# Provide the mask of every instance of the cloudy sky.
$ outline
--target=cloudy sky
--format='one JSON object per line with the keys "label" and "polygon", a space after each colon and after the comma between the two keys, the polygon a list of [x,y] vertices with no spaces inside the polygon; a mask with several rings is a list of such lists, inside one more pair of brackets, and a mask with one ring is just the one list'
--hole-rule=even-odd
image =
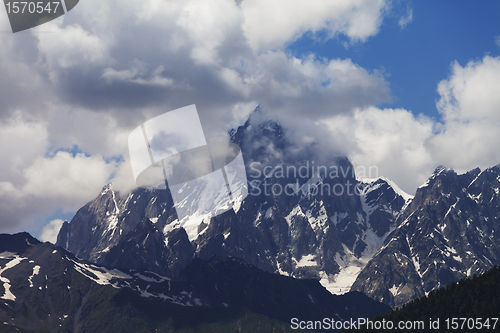
{"label": "cloudy sky", "polygon": [[62,17],[33,29],[13,34],[5,11],[0,9],[0,232],[28,231],[43,239],[52,237],[63,219],[70,219],[77,209],[96,196],[104,185],[112,180],[123,190],[131,189],[133,182],[127,151],[127,138],[132,129],[153,116],[196,103],[207,137],[223,137],[226,129],[239,125],[258,104],[288,129],[287,135],[298,143],[318,141],[326,153],[340,153],[349,157],[356,166],[378,166],[379,175],[392,179],[411,195],[440,164],[462,172],[477,167],[486,168],[500,163],[500,27],[500,1],[312,0],[141,0],[81,0],[77,7]]}

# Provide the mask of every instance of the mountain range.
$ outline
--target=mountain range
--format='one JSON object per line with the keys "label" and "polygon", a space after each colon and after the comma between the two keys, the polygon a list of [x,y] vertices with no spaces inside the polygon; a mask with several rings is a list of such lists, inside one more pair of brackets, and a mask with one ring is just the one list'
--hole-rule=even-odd
{"label": "mountain range", "polygon": [[348,321],[352,318],[367,317],[387,312],[390,308],[358,292],[352,292],[339,296],[330,293],[314,280],[301,280],[265,272],[236,258],[214,256],[209,260],[195,259],[173,279],[149,271],[135,270],[119,270],[82,261],[60,247],[40,242],[25,232],[13,235],[0,234],[0,278],[3,283],[0,287],[0,331],[43,332],[254,332],[271,332],[272,326],[284,329],[293,317],[321,320],[326,317]]}
{"label": "mountain range", "polygon": [[430,291],[467,277],[480,274],[500,262],[500,238],[497,232],[500,226],[500,167],[496,166],[483,170],[475,169],[463,174],[458,174],[452,170],[441,167],[436,169],[427,182],[417,189],[415,196],[409,205],[397,218],[397,227],[389,236],[385,243],[359,275],[352,288],[392,306],[400,307],[411,299],[427,295]]}
{"label": "mountain range", "polygon": [[[139,189],[123,195],[114,189],[112,184],[106,186],[96,198],[80,209],[70,223],[64,223],[59,233],[57,243],[80,258],[108,266],[126,268],[147,268],[159,274],[174,276],[194,258],[207,259],[214,255],[227,255],[239,258],[266,271],[299,278],[317,279],[331,292],[343,293],[349,290],[357,275],[380,247],[388,234],[396,228],[396,218],[411,197],[402,191],[390,180],[384,178],[357,180],[353,165],[345,158],[334,156],[323,156],[323,161],[314,161],[314,146],[299,151],[286,139],[285,130],[275,121],[258,122],[260,111],[256,110],[245,124],[230,133],[232,141],[240,146],[246,163],[249,183],[249,194],[238,208],[211,218],[178,221],[170,191]],[[194,205],[201,200],[203,193],[189,201]]]}
{"label": "mountain range", "polygon": [[[231,141],[241,147],[247,170],[249,194],[235,209],[218,216],[178,220],[170,191],[141,189],[123,195],[110,184],[93,200],[79,210],[70,223],[65,222],[59,233],[57,244],[84,260],[112,267],[131,269],[146,269],[173,278],[195,258],[208,259],[215,255],[239,258],[265,271],[302,279],[316,279],[332,293],[342,294],[350,290],[356,290],[393,307],[398,307],[410,300],[465,277],[480,273],[500,262],[498,238],[494,235],[498,222],[499,167],[493,167],[482,171],[478,169],[459,175],[452,170],[439,167],[412,197],[403,191],[395,183],[384,177],[360,178],[352,164],[345,157],[322,154],[314,144],[299,148],[288,139],[287,131],[278,122],[266,119],[258,108],[243,125],[230,132]],[[204,192],[197,192],[189,199],[194,208],[202,200]]]}
{"label": "mountain range", "polygon": [[387,178],[361,176],[347,158],[321,152],[315,142],[300,147],[291,141],[286,129],[277,122],[265,118],[258,107],[243,125],[229,132],[231,141],[241,147],[248,180],[248,197],[234,198],[233,208],[217,216],[195,214],[208,198],[219,195],[213,188],[182,188],[190,191],[183,203],[192,214],[179,220],[170,190],[138,188],[129,193],[120,193],[113,184],[106,185],[96,197],[80,209],[71,221],[62,225],[55,245],[39,242],[27,234],[0,235],[0,277],[3,283],[3,295],[0,304],[0,318],[8,329],[13,327],[22,331],[75,332],[127,331],[232,332],[238,327],[249,332],[270,330],[271,324],[286,328],[292,317],[318,321],[326,317],[346,320],[384,313],[461,279],[481,274],[500,262],[500,244],[495,232],[500,222],[500,166],[461,173],[440,166],[412,197]]}

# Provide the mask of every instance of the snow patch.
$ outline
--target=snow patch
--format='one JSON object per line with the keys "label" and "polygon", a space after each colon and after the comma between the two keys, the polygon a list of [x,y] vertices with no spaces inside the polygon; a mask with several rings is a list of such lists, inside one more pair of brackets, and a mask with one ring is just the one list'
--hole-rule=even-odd
{"label": "snow patch", "polygon": [[1,276],[3,272],[17,265],[22,261],[27,259],[16,254],[9,252],[1,252],[0,257],[2,259],[11,259],[0,271],[0,281],[3,282],[3,286],[5,290],[4,295],[0,297],[2,299],[15,301],[16,297],[10,290],[11,284],[10,286],[10,281],[8,278]]}
{"label": "snow patch", "polygon": [[407,201],[414,198],[414,196],[407,193],[401,189],[399,187],[396,183],[392,181],[387,178],[383,177],[380,178],[384,180],[392,187],[392,188],[395,192],[401,196],[406,201]]}
{"label": "snow patch", "polygon": [[316,232],[320,230],[324,231],[327,226],[328,216],[324,207],[323,201],[319,201],[319,202],[314,201],[313,204],[316,203],[320,206],[319,210],[317,213],[313,214],[312,210],[308,210],[305,214],[312,229]]}
{"label": "snow patch", "polygon": [[118,217],[116,215],[112,215],[107,218],[108,225],[106,231],[114,231],[118,224]]}
{"label": "snow patch", "polygon": [[102,267],[98,267],[93,265],[81,263],[72,260],[75,266],[74,267],[78,272],[92,280],[97,283],[101,285],[108,285],[110,284],[115,287],[114,285],[110,283],[110,279],[131,279],[132,277],[116,269],[109,270]]}
{"label": "snow patch", "polygon": [[41,267],[39,265],[35,265],[33,268],[33,270],[32,274],[28,279],[28,280],[30,284],[30,288],[34,287],[33,286],[32,278],[36,275],[40,274],[39,273],[39,271]]}
{"label": "snow patch", "polygon": [[345,293],[349,291],[352,285],[361,271],[364,266],[358,265],[357,267],[355,263],[351,263],[351,266],[346,266],[342,268],[339,274],[335,275],[327,275],[324,271],[320,272],[320,284],[327,289],[330,293],[340,295]]}
{"label": "snow patch", "polygon": [[418,189],[427,187],[427,185],[428,187],[430,183],[430,179],[428,179],[425,183],[419,186]]}
{"label": "snow patch", "polygon": [[170,279],[166,277],[158,275],[159,274],[153,273],[151,274],[153,274],[159,278],[158,280],[152,277],[147,277],[140,273],[135,273],[134,275],[147,282],[158,283],[164,282],[165,281],[169,281]]}
{"label": "snow patch", "polygon": [[0,259],[11,259],[16,257],[18,255],[15,253],[6,251],[1,253],[0,254]]}
{"label": "snow patch", "polygon": [[[357,180],[363,183],[370,185],[374,183],[379,180],[382,180],[386,182],[392,189],[406,201],[407,201],[414,198],[414,196],[409,194],[401,189],[396,183],[389,179],[385,177],[381,176],[382,177],[374,178],[357,178]],[[373,187],[369,186],[363,190],[367,192],[365,193],[361,193],[363,194],[367,194],[372,191],[375,190],[381,186],[383,185],[379,184],[378,184]]]}
{"label": "snow patch", "polygon": [[399,290],[399,288],[400,286],[393,285],[389,290],[393,296],[396,296],[398,294]]}
{"label": "snow patch", "polygon": [[181,227],[181,226],[178,220],[177,219],[166,225],[165,226],[163,229],[163,235],[166,236],[172,231]]}
{"label": "snow patch", "polygon": [[304,256],[296,263],[297,267],[302,267],[317,266],[317,264],[314,259],[314,255],[313,254],[309,254],[309,255]]}
{"label": "snow patch", "polygon": [[307,217],[306,216],[302,211],[301,207],[298,205],[292,209],[292,210],[285,218],[285,219],[287,222],[290,230],[291,228],[292,219],[297,216],[303,217]]}
{"label": "snow patch", "polygon": [[283,270],[282,271],[281,265],[282,264],[278,262],[277,265],[278,271],[280,275],[289,276],[291,275],[287,272]]}

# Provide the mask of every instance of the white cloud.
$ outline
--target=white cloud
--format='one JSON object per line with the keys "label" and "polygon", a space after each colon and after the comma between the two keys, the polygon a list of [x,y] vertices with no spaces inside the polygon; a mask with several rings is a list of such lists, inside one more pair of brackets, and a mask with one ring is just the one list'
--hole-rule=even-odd
{"label": "white cloud", "polygon": [[390,101],[387,83],[378,72],[371,73],[349,60],[334,59],[330,60],[316,59],[313,55],[303,59],[288,56],[282,51],[275,52],[268,52],[259,56],[259,68],[255,75],[251,77],[252,87],[252,100],[258,100],[270,110],[276,113],[285,113],[288,119],[291,114],[299,117],[307,112],[306,118],[315,120],[330,117],[334,114],[345,113],[356,107],[361,107],[382,101]]}
{"label": "white cloud", "polygon": [[[343,34],[353,43],[364,41],[377,34],[391,2],[379,0],[334,1],[314,0],[309,1],[219,0],[210,2],[199,0],[176,1],[84,0],[69,14],[43,26],[56,33],[27,35],[22,39],[4,35],[0,40],[0,111],[0,213],[7,222],[0,227],[4,229],[38,214],[76,209],[95,196],[113,175],[117,188],[127,191],[134,187],[127,155],[127,138],[130,131],[144,121],[167,111],[196,103],[207,136],[221,138],[229,125],[238,125],[258,102],[290,129],[288,133],[299,145],[315,141],[326,150],[348,155],[356,165],[377,165],[380,175],[388,176],[409,192],[425,180],[437,164],[469,169],[498,163],[499,92],[499,58],[488,57],[462,66],[454,64],[450,78],[440,83],[438,108],[443,115],[443,123],[439,124],[403,109],[378,109],[371,106],[391,98],[385,77],[375,70],[363,68],[348,59],[321,59],[312,55],[298,58],[284,51],[284,47],[306,33],[326,32],[327,39]],[[404,26],[414,18],[410,7],[399,23]],[[65,151],[75,147],[86,153],[73,155]],[[120,157],[124,160],[121,164],[109,161]],[[7,22],[0,17],[0,27]]]}
{"label": "white cloud", "polygon": [[114,163],[108,163],[98,155],[86,156],[80,153],[73,156],[69,152],[59,151],[52,157],[38,157],[31,166],[24,171],[26,182],[22,189],[23,193],[37,197],[48,199],[53,198],[71,204],[74,202],[80,202],[94,197],[108,180],[115,167]]}
{"label": "white cloud", "polygon": [[438,91],[440,98],[437,104],[438,109],[444,116],[444,121],[468,121],[482,119],[486,117],[494,119],[500,119],[500,113],[497,111],[500,104],[500,96],[498,86],[500,79],[500,57],[495,57],[485,56],[482,60],[476,61],[470,61],[467,65],[463,67],[456,61],[452,66],[452,73],[449,79],[441,81],[438,86]]}
{"label": "white cloud", "polygon": [[495,41],[496,45],[500,47],[500,35],[495,37]]}
{"label": "white cloud", "polygon": [[103,63],[107,60],[108,45],[104,39],[78,25],[72,25],[61,28],[58,24],[62,21],[52,21],[43,26],[47,29],[50,29],[53,33],[39,34],[37,36],[39,40],[38,46],[45,59],[51,68],[66,68],[85,65],[98,65]]}
{"label": "white cloud", "polygon": [[[204,117],[215,126],[224,127],[235,104],[257,101],[272,108],[283,109],[307,105],[311,110],[321,109],[321,105],[329,104],[330,112],[344,112],[352,106],[359,107],[387,99],[388,91],[386,82],[381,76],[353,64],[349,59],[326,61],[312,57],[297,59],[276,48],[306,32],[327,29],[331,37],[341,33],[356,41],[361,41],[377,33],[387,6],[384,0],[339,1],[326,3],[318,0],[308,2],[258,1],[247,0],[238,5],[234,0],[200,1],[168,1],[150,0],[139,3],[129,0],[100,1],[90,0],[79,4],[79,10],[65,16],[64,24],[56,20],[52,27],[58,32],[49,36],[37,36],[42,68],[53,80],[55,90],[66,99],[87,109],[101,109],[123,119],[125,113],[137,118],[138,109],[148,108],[155,115],[186,105],[198,103],[200,112],[211,115]],[[251,48],[255,43],[269,46],[259,46],[260,53],[253,52]],[[304,96],[310,96],[309,101],[296,105]],[[273,12],[270,7],[280,7]],[[286,30],[288,34],[283,34],[280,29]]]}
{"label": "white cloud", "polygon": [[122,193],[128,193],[137,188],[132,171],[131,164],[127,153],[125,159],[118,167],[116,171],[113,175],[112,181],[116,190]]}
{"label": "white cloud", "polygon": [[385,176],[396,182],[401,188],[411,194],[420,185],[427,179],[435,166],[431,154],[427,149],[426,144],[433,134],[433,122],[429,118],[422,116],[415,117],[410,111],[402,109],[380,109],[373,107],[358,109],[351,115],[342,115],[325,121],[331,133],[335,133],[335,137],[331,140],[331,145],[343,147],[345,155],[349,157],[354,166],[366,170],[373,170],[376,174],[364,175],[372,177]]}
{"label": "white cloud", "polygon": [[351,158],[355,165],[370,166],[376,166],[381,176],[387,176],[410,194],[427,179],[435,167],[433,158],[427,148],[427,142],[433,135],[433,124],[431,120],[424,116],[415,117],[411,112],[401,109],[388,109],[380,110],[373,107],[363,111],[356,111],[354,118],[356,125],[354,134],[361,151],[351,153]]}
{"label": "white cloud", "polygon": [[470,62],[463,67],[455,62],[449,78],[440,82],[437,89],[440,95],[437,106],[444,120],[440,123],[421,115],[416,117],[409,111],[402,109],[379,109],[372,107],[357,110],[351,115],[345,114],[320,122],[327,125],[333,135],[328,136],[330,143],[344,148],[344,152],[356,166],[377,166],[380,176],[386,176],[393,180],[403,189],[412,195],[416,188],[428,178],[434,168],[441,164],[454,169],[458,172],[464,172],[477,167],[486,168],[500,163],[500,130],[500,90],[500,57],[485,56],[482,60]]}
{"label": "white cloud", "polygon": [[402,29],[406,27],[407,25],[413,21],[413,10],[408,4],[407,11],[407,12],[405,16],[402,16],[398,22],[398,24]]}
{"label": "white cloud", "polygon": [[479,166],[483,168],[492,166],[500,163],[500,153],[498,149],[500,142],[500,133],[498,129],[500,125],[500,74],[500,57],[485,56],[482,60],[470,62],[463,67],[456,62],[453,64],[450,78],[439,83],[438,90],[440,97],[437,103],[438,110],[442,113],[444,121],[439,132],[430,143],[436,159],[442,164],[460,171],[465,171]]}
{"label": "white cloud", "polygon": [[39,154],[47,149],[49,145],[48,138],[49,134],[45,125],[22,116],[18,111],[12,117],[5,121],[0,123],[0,159],[3,163],[0,163],[0,181],[8,181],[18,185],[23,179],[23,170],[32,164]]}
{"label": "white cloud", "polygon": [[61,227],[64,222],[64,221],[60,219],[56,219],[51,221],[44,227],[43,228],[40,236],[40,240],[44,242],[50,242],[53,244],[55,244],[57,240],[57,236]]}
{"label": "white cloud", "polygon": [[174,81],[167,77],[163,77],[160,75],[164,72],[164,67],[160,65],[155,69],[150,77],[146,78],[142,78],[138,72],[138,71],[133,69],[117,71],[111,68],[105,69],[102,77],[109,83],[116,81],[120,81],[134,83],[141,85],[157,86],[164,87],[171,87],[174,85]]}
{"label": "white cloud", "polygon": [[[245,16],[247,4],[267,13],[268,2],[242,2],[240,6],[232,0],[222,0],[211,2],[194,0],[185,2],[149,0],[138,4],[132,0],[102,2],[89,0],[65,18],[64,24],[53,24],[63,37],[58,47],[51,44],[57,42],[55,37],[37,37],[42,67],[37,70],[45,71],[53,81],[52,89],[71,107],[72,116],[88,125],[91,121],[75,114],[75,109],[92,110],[111,115],[119,122],[118,126],[130,129],[147,119],[176,108],[196,103],[208,137],[221,137],[228,124],[242,117],[234,113],[235,105],[258,102],[277,113],[317,119],[337,113],[347,112],[354,107],[364,107],[382,101],[389,101],[388,83],[378,72],[362,68],[348,59],[323,60],[314,57],[296,58],[280,50],[261,49],[260,53],[253,52],[245,35],[261,28],[259,24],[247,27],[248,20]],[[297,8],[312,11],[301,21],[290,20],[287,24],[296,35],[327,26],[332,35],[345,34],[353,40],[363,40],[376,33],[383,17],[386,6],[384,1],[361,1],[356,3],[341,2],[326,6],[327,11],[321,14],[324,21],[317,24],[312,15],[320,11],[319,1],[310,4],[297,3]],[[67,141],[89,142],[75,126],[54,125],[50,123],[51,130],[57,128],[66,136]],[[80,66],[68,66],[71,52],[77,52],[74,57]],[[95,52],[80,51],[81,43],[91,45]],[[103,127],[92,112],[89,116],[97,127]],[[65,111],[62,118],[56,124],[71,122]],[[74,34],[82,34],[82,43],[71,40]],[[108,142],[96,131],[92,131],[99,142]],[[262,21],[276,28],[281,26],[275,22]],[[284,10],[297,10],[292,6],[284,5]],[[55,51],[59,46],[65,50],[60,55]],[[112,7],[120,8],[112,16],[110,11]],[[54,135],[60,138],[64,135],[54,131]],[[103,145],[100,154],[107,154],[103,149],[108,145]],[[263,36],[274,33],[271,28]],[[76,43],[73,51],[67,51]]]}
{"label": "white cloud", "polygon": [[307,1],[293,0],[244,0],[241,4],[244,20],[243,29],[253,50],[260,51],[279,48],[286,44],[295,40],[307,31],[317,32],[325,29],[331,37],[343,33],[353,41],[363,41],[377,33],[382,20],[387,2],[382,0],[335,1],[311,0]]}
{"label": "white cloud", "polygon": [[204,0],[188,0],[180,13],[177,23],[186,33],[195,44],[191,52],[191,57],[196,63],[205,64],[214,64],[219,62],[218,49],[226,39],[231,29],[238,29],[241,21],[241,12],[235,1],[225,0],[206,1]]}
{"label": "white cloud", "polygon": [[[13,34],[9,34],[10,26],[4,28],[3,22],[0,22],[0,31],[2,32],[0,42],[0,121],[10,117],[16,112],[19,114],[20,110],[27,109],[32,114],[38,114],[43,107],[42,105],[49,102],[55,98],[52,90],[46,85],[44,76],[40,74],[38,70],[33,70],[37,57],[37,51],[34,43],[35,39],[31,36],[23,36],[23,38],[18,38]],[[27,118],[34,118],[30,116]]]}
{"label": "white cloud", "polygon": [[[51,152],[51,136],[45,121],[38,121],[24,117],[17,113],[9,119],[0,123],[0,157],[3,161],[0,165],[0,209],[3,219],[3,223],[1,227],[10,230],[22,229],[22,224],[38,215],[49,215],[53,210],[66,211],[76,210],[96,195],[105,183],[109,180],[116,168],[116,163],[107,161],[97,154],[89,156],[80,153],[73,155],[65,151]],[[87,135],[91,134],[87,127]]]}
{"label": "white cloud", "polygon": [[[114,158],[118,157],[127,151],[127,137],[132,128],[125,124],[120,124],[118,120],[109,113],[95,112],[82,108],[76,108],[66,105],[55,106],[51,111],[46,113],[44,118],[47,123],[47,131],[50,133],[51,151],[58,149],[72,149],[75,145],[82,151],[92,155],[97,154],[102,156],[106,159]],[[40,152],[42,155],[46,152]]]}

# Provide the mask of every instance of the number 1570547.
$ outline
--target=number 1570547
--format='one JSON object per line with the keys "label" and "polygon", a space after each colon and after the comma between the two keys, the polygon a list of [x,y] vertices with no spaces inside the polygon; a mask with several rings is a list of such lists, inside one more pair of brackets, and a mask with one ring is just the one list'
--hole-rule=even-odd
{"label": "number 1570547", "polygon": [[6,8],[8,14],[23,14],[28,13],[32,14],[36,13],[40,14],[45,13],[57,13],[57,11],[60,7],[60,11],[63,11],[59,1],[50,2],[44,3],[46,2],[27,2],[21,1],[23,2],[9,2],[5,3]]}

